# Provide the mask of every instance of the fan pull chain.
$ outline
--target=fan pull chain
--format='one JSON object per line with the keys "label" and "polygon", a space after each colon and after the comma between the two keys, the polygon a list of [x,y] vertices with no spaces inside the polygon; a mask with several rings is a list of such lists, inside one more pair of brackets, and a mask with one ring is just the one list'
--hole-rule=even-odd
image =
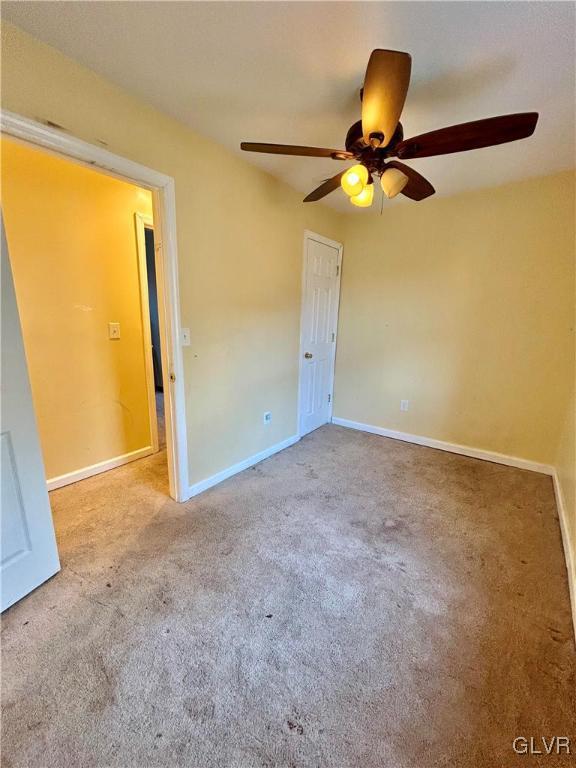
{"label": "fan pull chain", "polygon": [[381,188],[381,206],[380,215],[384,214],[383,213],[384,197],[384,192]]}

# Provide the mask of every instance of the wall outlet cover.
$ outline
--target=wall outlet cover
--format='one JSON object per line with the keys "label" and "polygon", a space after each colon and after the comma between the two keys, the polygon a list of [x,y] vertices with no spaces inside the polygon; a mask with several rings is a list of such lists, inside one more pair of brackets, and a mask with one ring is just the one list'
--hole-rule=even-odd
{"label": "wall outlet cover", "polygon": [[120,331],[120,322],[108,322],[109,340],[115,340],[120,339],[121,334]]}
{"label": "wall outlet cover", "polygon": [[272,416],[271,412],[264,412],[263,416],[263,420],[264,424],[267,424],[271,423],[272,417]]}
{"label": "wall outlet cover", "polygon": [[408,411],[409,409],[409,401],[407,400],[401,400],[400,403],[400,410],[403,411]]}

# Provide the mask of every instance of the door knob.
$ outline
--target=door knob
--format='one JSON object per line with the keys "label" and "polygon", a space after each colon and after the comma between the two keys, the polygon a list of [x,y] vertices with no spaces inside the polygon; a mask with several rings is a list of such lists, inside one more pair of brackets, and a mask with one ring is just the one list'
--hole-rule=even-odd
{"label": "door knob", "polygon": [[311,359],[313,358],[313,354],[309,352],[306,352],[304,355],[305,358],[307,359]]}

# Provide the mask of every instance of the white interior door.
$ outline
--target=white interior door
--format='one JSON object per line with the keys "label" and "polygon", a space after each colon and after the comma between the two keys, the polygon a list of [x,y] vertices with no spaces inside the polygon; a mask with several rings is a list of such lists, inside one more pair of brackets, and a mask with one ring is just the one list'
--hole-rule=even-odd
{"label": "white interior door", "polygon": [[4,610],[59,571],[60,567],[39,439],[36,424],[22,336],[3,222],[1,226],[1,296],[2,343],[1,358],[2,367],[0,437],[1,457],[1,531],[0,554],[1,598],[0,609]]}
{"label": "white interior door", "polygon": [[331,420],[335,356],[337,331],[342,245],[310,232],[306,232],[304,242],[304,256],[301,324],[299,401],[299,432],[301,436],[308,433]]}

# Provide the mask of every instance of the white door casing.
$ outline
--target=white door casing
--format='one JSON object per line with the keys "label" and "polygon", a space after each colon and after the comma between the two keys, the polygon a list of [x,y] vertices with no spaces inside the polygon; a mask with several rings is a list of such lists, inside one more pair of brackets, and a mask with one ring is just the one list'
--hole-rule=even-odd
{"label": "white door casing", "polygon": [[60,567],[49,499],[46,484],[43,461],[33,405],[19,317],[3,222],[1,226],[1,278],[2,322],[1,357],[2,369],[0,434],[1,456],[1,524],[0,563],[1,595],[0,610],[4,610],[59,571]]}
{"label": "white door casing", "polygon": [[342,253],[343,245],[306,230],[304,240],[300,350],[299,407],[299,435],[303,436],[331,420],[332,412],[334,370],[336,346]]}

